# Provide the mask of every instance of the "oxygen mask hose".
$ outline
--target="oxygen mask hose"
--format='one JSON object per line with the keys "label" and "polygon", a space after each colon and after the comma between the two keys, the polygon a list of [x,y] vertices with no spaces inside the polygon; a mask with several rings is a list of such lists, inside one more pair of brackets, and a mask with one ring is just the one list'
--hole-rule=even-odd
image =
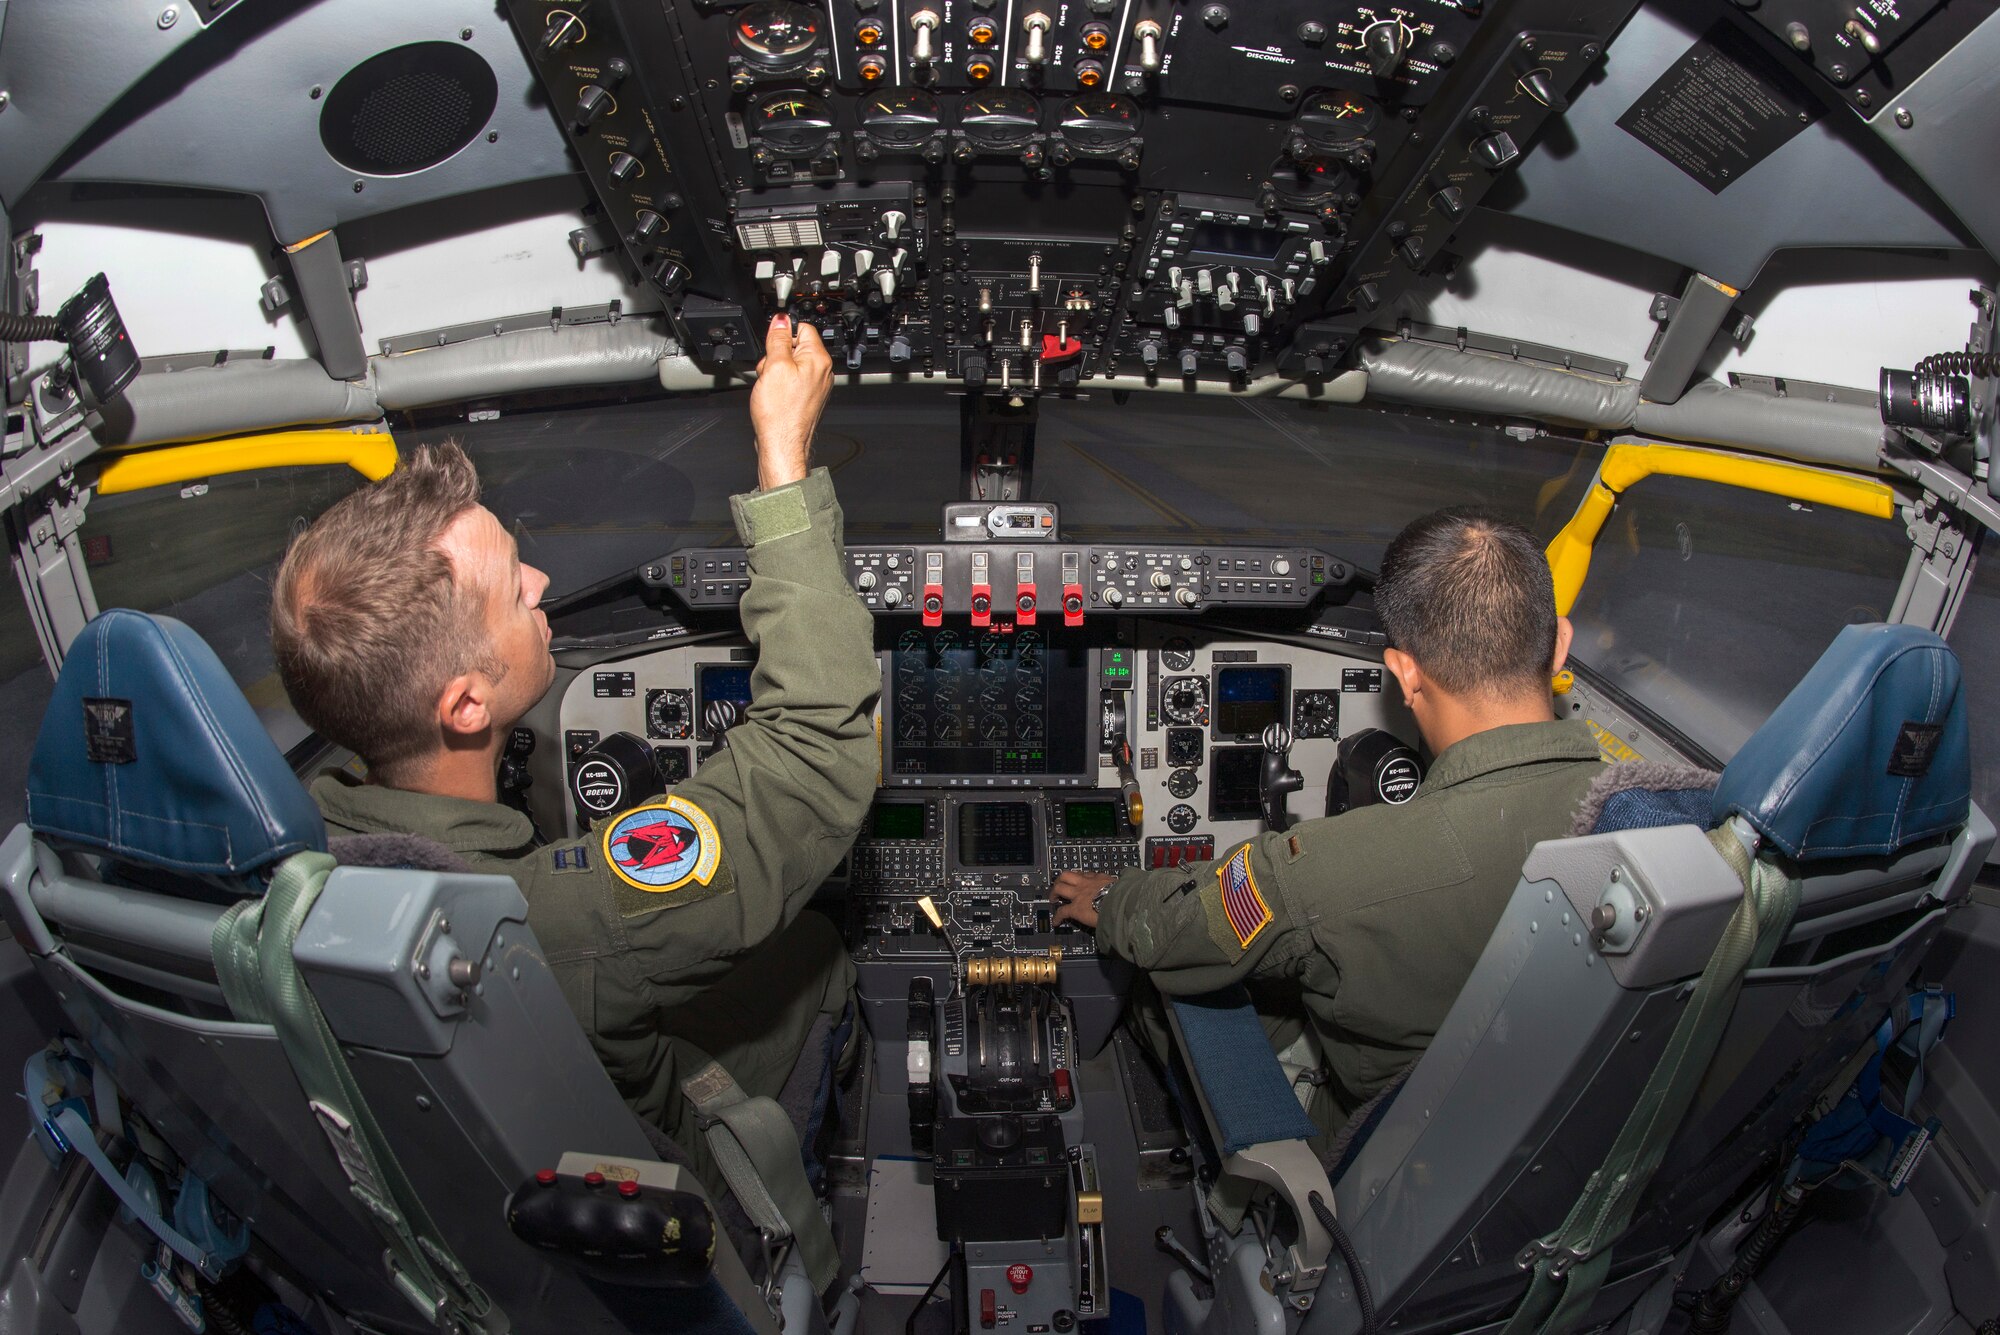
{"label": "oxygen mask hose", "polygon": [[1309,1205],[1341,1254],[1351,1276],[1361,1319],[1359,1335],[1377,1335],[1377,1317],[1372,1294],[1356,1249],[1331,1208],[1317,1191],[1308,1194]]}

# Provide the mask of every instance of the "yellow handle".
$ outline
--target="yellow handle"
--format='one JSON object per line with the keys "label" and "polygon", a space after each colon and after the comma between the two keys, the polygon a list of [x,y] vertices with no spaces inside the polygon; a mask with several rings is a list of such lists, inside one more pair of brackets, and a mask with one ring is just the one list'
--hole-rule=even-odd
{"label": "yellow handle", "polygon": [[1650,443],[1619,443],[1607,449],[1592,484],[1574,516],[1548,545],[1546,553],[1554,579],[1558,615],[1568,615],[1587,574],[1594,544],[1620,493],[1644,478],[1656,475],[1684,477],[1769,493],[1812,504],[1822,504],[1884,519],[1895,514],[1895,492],[1883,481],[1777,460],[1755,458],[1687,446]]}
{"label": "yellow handle", "polygon": [[95,485],[99,494],[110,495],[196,480],[222,474],[279,467],[345,464],[374,482],[390,475],[399,459],[393,437],[388,432],[357,432],[337,430],[301,430],[134,451],[113,456],[102,467]]}

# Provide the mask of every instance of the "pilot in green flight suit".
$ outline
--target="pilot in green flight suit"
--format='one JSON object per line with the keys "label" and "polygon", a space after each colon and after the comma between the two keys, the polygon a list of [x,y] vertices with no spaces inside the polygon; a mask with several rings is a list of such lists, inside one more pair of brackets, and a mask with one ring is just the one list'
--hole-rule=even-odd
{"label": "pilot in green flight suit", "polygon": [[[1426,1048],[1489,940],[1534,843],[1568,834],[1572,815],[1601,764],[1600,749],[1585,723],[1553,719],[1548,682],[1567,657],[1571,626],[1556,614],[1550,570],[1532,535],[1505,519],[1471,510],[1446,510],[1413,521],[1387,549],[1375,598],[1392,646],[1384,654],[1435,760],[1417,793],[1401,805],[1372,805],[1251,839],[1213,863],[1109,876],[1067,873],[1053,884],[1058,917],[1096,928],[1100,949],[1143,967],[1160,992],[1187,996],[1251,981],[1277,1045],[1298,1029],[1267,1013],[1274,996],[1297,996],[1323,1050],[1327,1069],[1310,1111],[1321,1131],[1331,1133]],[[1133,1010],[1140,1034],[1157,1053],[1165,1051],[1165,1015],[1143,992]]]}
{"label": "pilot in green flight suit", "polygon": [[273,641],[286,690],[305,721],[369,762],[369,782],[330,772],[311,786],[332,834],[411,834],[434,840],[476,870],[507,873],[522,886],[530,924],[565,995],[627,1103],[673,1135],[715,1191],[721,1185],[678,1083],[714,1057],[749,1095],[778,1095],[820,1017],[837,1021],[848,1006],[854,972],[832,923],[800,909],[847,849],[872,799],[879,763],[871,715],[880,684],[870,620],[842,573],[842,519],[826,469],[807,471],[812,434],[831,386],[831,359],[809,325],[790,332],[779,317],[750,399],[761,489],[731,499],[751,573],[740,616],[758,656],[749,708],[720,751],[671,794],[609,820],[590,836],[537,846],[528,817],[496,802],[495,765],[512,727],[554,682],[547,618],[536,607],[548,579],[520,561],[512,536],[478,501],[478,479],[456,444],[414,451],[388,480],[343,499],[291,547],[274,586]]}

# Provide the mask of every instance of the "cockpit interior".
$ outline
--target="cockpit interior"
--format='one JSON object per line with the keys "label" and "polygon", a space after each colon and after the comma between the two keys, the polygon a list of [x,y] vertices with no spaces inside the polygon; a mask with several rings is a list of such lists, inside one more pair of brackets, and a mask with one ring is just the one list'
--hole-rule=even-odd
{"label": "cockpit interior", "polygon": [[[382,1335],[688,1331],[798,1335],[1992,1334],[2000,1324],[2000,967],[2000,582],[1978,557],[1999,526],[2000,6],[1964,0],[0,0],[0,353],[6,389],[0,508],[16,581],[0,615],[0,1069],[23,1077],[0,1122],[0,1334]],[[838,562],[873,634],[873,799],[793,905],[832,924],[854,977],[848,1018],[816,1035],[769,1098],[718,1059],[682,1085],[702,1143],[682,1145],[599,1058],[597,999],[529,924],[533,885],[460,862],[332,843],[306,784],[370,770],[289,700],[270,637],[277,564],[318,518],[428,444],[459,443],[523,560],[544,573],[554,682],[499,745],[493,792],[560,879],[636,839],[662,864],[692,851],[629,820],[738,756],[772,665],[752,625],[760,573],[730,501],[759,482],[750,399],[777,315],[818,331],[834,383],[813,447],[841,507]],[[1179,869],[1237,914],[1229,854],[1421,799],[1433,766],[1375,597],[1386,548],[1419,515],[1468,503],[1507,513],[1534,535],[1573,635],[1548,714],[1585,725],[1620,786],[1558,838],[1529,840],[1490,937],[1387,1086],[1331,1127],[1312,1120],[1328,1054],[1254,985],[1165,994],[1051,898],[1058,878]]]}

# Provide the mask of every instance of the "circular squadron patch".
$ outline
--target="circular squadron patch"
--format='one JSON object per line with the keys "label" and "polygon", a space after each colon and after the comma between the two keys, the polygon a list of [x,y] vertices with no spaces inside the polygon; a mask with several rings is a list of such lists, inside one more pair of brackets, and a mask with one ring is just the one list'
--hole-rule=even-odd
{"label": "circular squadron patch", "polygon": [[674,795],[662,802],[626,811],[604,829],[603,848],[605,862],[621,881],[649,893],[670,893],[692,882],[706,887],[714,876],[721,858],[721,842],[712,820],[699,807]]}

